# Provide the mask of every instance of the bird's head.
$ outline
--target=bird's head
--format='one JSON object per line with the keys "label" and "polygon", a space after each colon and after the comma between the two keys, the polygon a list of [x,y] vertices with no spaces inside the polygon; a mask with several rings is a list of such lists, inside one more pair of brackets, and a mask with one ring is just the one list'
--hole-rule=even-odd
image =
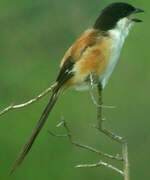
{"label": "bird's head", "polygon": [[135,18],[131,17],[131,15],[142,12],[145,12],[142,9],[136,8],[133,6],[127,3],[120,2],[116,2],[109,5],[102,10],[100,15],[96,21],[94,25],[95,30],[96,29],[99,29],[103,31],[106,31],[114,29],[115,27],[119,25],[120,26],[128,25],[134,22],[142,22],[142,20]]}

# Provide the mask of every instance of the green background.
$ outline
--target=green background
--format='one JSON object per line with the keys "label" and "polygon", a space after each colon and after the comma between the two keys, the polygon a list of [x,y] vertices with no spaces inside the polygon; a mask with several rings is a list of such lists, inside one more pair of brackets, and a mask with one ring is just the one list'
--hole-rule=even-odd
{"label": "green background", "polygon": [[[88,27],[92,26],[100,11],[103,7],[113,1],[86,0],[12,0],[0,0],[0,111],[12,103],[19,104],[34,97],[50,86],[54,82],[59,71],[59,63],[65,52],[75,39]],[[16,180],[74,180],[78,179],[95,180],[119,180],[123,179],[120,175],[107,168],[101,167],[93,169],[77,169],[73,167],[78,164],[98,162],[100,159],[113,164],[120,168],[123,166],[117,161],[110,161],[93,153],[73,147],[66,139],[58,139],[49,135],[47,129],[60,134],[65,132],[63,128],[56,128],[56,125],[60,122],[62,113],[69,125],[73,135],[74,139],[81,143],[87,144],[107,153],[115,154],[121,152],[121,145],[114,142],[95,130],[91,125],[96,124],[96,109],[92,102],[89,92],[80,92],[70,89],[63,94],[54,108],[47,122],[42,130],[30,152],[21,165],[9,179]],[[140,24],[135,24],[129,36],[126,41],[121,54],[119,62],[104,91],[104,104],[116,106],[116,109],[104,109],[104,115],[105,119],[104,126],[121,136],[126,137],[129,147],[129,153],[131,180],[149,179],[150,145],[150,138],[149,134],[150,130],[150,80],[149,37],[149,30],[150,26],[149,19],[149,11],[150,1],[125,1],[145,10],[145,14],[136,15],[145,21]],[[8,173],[13,163],[24,144],[30,135],[32,130],[40,116],[48,100],[50,95],[48,95],[34,104],[24,109],[16,110],[10,112],[0,117],[0,180],[4,180],[8,179]]]}

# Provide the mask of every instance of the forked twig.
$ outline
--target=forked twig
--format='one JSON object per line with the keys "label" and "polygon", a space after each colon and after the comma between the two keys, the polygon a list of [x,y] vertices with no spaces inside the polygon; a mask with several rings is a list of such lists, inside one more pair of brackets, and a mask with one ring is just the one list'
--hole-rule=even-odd
{"label": "forked twig", "polygon": [[[78,143],[74,141],[73,141],[71,132],[65,120],[63,119],[59,125],[56,126],[58,127],[62,125],[63,125],[66,130],[66,134],[64,135],[57,135],[49,131],[48,131],[52,136],[61,137],[68,137],[70,143],[80,148],[90,151],[99,155],[101,155],[109,159],[115,159],[113,160],[123,161],[124,167],[123,166],[123,171],[119,169],[112,165],[102,161],[97,162],[99,163],[91,164],[82,164],[75,166],[78,168],[86,168],[90,167],[91,168],[95,167],[104,166],[115,171],[120,174],[124,176],[124,180],[129,180],[129,168],[128,153],[128,149],[126,141],[121,137],[116,135],[113,133],[105,129],[102,125],[103,121],[102,114],[102,108],[105,108],[105,106],[102,105],[102,87],[100,83],[99,82],[97,86],[98,88],[98,102],[96,102],[95,98],[92,93],[93,79],[91,79],[91,84],[90,93],[94,104],[96,105],[97,109],[97,113],[98,127],[96,127],[98,130],[106,135],[110,138],[122,144],[122,155],[123,157],[118,156],[120,155],[113,155],[105,153],[94,148],[93,147]],[[15,105],[11,105],[6,108],[0,112],[0,116],[6,113],[11,110],[16,109],[23,108],[37,101],[43,97],[55,88],[57,84],[55,82],[55,84],[48,88],[36,97],[22,104]],[[107,108],[112,108],[108,106],[108,107],[106,105],[106,109]],[[92,77],[91,75],[90,79]]]}
{"label": "forked twig", "polygon": [[114,166],[112,166],[112,165],[107,163],[100,160],[98,163],[92,164],[85,164],[77,165],[76,168],[93,168],[103,166],[113,170],[120,174],[124,176],[124,172],[123,171],[119,169]]}
{"label": "forked twig", "polygon": [[16,109],[24,108],[25,107],[39,100],[51,91],[53,90],[53,89],[56,85],[56,83],[54,84],[50,87],[48,88],[36,97],[22,104],[14,105],[13,104],[9,106],[0,112],[0,116],[6,113],[11,110]]}
{"label": "forked twig", "polygon": [[[123,171],[112,165],[102,161],[97,162],[99,163],[91,164],[82,164],[75,166],[78,168],[92,168],[97,167],[104,166],[111,169],[124,176],[124,180],[129,180],[129,168],[128,155],[127,144],[125,140],[121,137],[105,129],[102,125],[103,121],[102,114],[102,107],[103,109],[102,102],[102,87],[100,83],[97,85],[98,89],[98,102],[94,103],[97,105],[97,113],[98,127],[96,127],[99,131],[103,133],[113,140],[122,144],[122,157],[116,155],[116,156],[111,155],[97,150],[92,147],[78,143],[73,141],[71,132],[65,120],[63,119],[59,125],[56,126],[58,127],[63,125],[66,130],[66,134],[64,135],[57,135],[49,131],[49,134],[53,135],[51,136],[62,137],[68,137],[71,144],[72,144],[80,148],[88,150],[95,153],[103,156],[110,159],[114,159],[119,161],[123,161],[124,167],[123,166]],[[94,100],[95,102],[95,99]]]}
{"label": "forked twig", "polygon": [[122,147],[123,150],[122,155],[123,153],[124,165],[124,172],[125,176],[124,180],[129,180],[130,179],[129,174],[129,167],[128,154],[128,147],[126,142],[123,143],[123,149]]}
{"label": "forked twig", "polygon": [[97,129],[101,132],[108,136],[110,138],[122,144],[122,153],[124,166],[123,170],[124,174],[124,180],[130,180],[129,173],[129,168],[128,153],[127,143],[126,143],[125,139],[109,131],[104,128],[103,129],[102,122],[103,124],[102,117],[102,106],[101,108],[102,102],[102,87],[100,83],[98,85],[98,96],[99,94],[98,102],[99,107],[98,105],[97,107],[97,115],[98,125]]}
{"label": "forked twig", "polygon": [[[55,134],[50,131],[48,131],[49,134],[53,136],[61,138],[64,137],[68,137],[69,140],[71,144],[72,144],[78,147],[83,149],[88,150],[95,153],[99,155],[101,155],[107,158],[116,160],[121,161],[123,161],[123,158],[118,155],[118,154],[114,156],[115,155],[108,154],[98,150],[94,148],[93,147],[78,143],[74,141],[73,141],[71,132],[65,120],[63,119],[60,124],[63,125],[66,130],[66,134],[61,135],[59,134]],[[58,125],[57,126],[58,128]]]}
{"label": "forked twig", "polygon": [[[50,131],[48,131],[49,134],[53,136],[55,136],[59,138],[62,137],[60,138],[68,137],[69,140],[71,144],[72,144],[80,148],[88,150],[95,153],[99,155],[101,155],[105,157],[110,159],[114,159],[119,161],[123,161],[123,158],[117,155],[115,156],[99,151],[90,146],[85,145],[77,143],[78,142],[73,141],[71,132],[66,122],[63,117],[63,119],[57,126],[57,127],[64,126],[64,127],[66,130],[66,134],[62,134],[62,135],[55,134]],[[77,165],[74,167],[79,168],[93,168],[103,166],[113,170],[120,174],[124,176],[124,172],[116,167],[112,165],[107,163],[100,160],[98,163],[92,164],[83,164]]]}

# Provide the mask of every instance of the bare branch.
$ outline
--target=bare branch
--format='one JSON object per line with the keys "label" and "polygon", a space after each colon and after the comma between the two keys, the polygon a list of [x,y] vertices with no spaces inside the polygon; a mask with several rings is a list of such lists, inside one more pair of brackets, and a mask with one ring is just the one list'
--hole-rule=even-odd
{"label": "bare branch", "polygon": [[[119,161],[123,161],[124,166],[123,171],[112,165],[102,161],[97,162],[99,163],[91,164],[81,164],[76,166],[76,168],[91,168],[103,166],[113,170],[120,174],[124,176],[124,180],[129,180],[129,169],[128,154],[128,150],[126,141],[121,137],[105,129],[102,125],[103,121],[102,114],[102,108],[115,108],[111,106],[106,106],[102,105],[102,87],[100,83],[99,82],[97,86],[98,88],[98,102],[96,101],[92,91],[94,83],[94,80],[91,75],[90,77],[90,82],[91,80],[90,88],[90,92],[92,99],[93,103],[96,105],[97,109],[97,115],[98,125],[96,128],[101,132],[110,138],[122,144],[122,157],[119,155],[118,154],[114,156],[115,155],[108,154],[98,150],[90,146],[89,146],[73,141],[71,132],[65,120],[64,119],[55,127],[59,127],[62,126],[65,128],[66,132],[67,133],[62,135],[60,134],[55,134],[50,131],[48,131],[49,134],[53,136],[60,137],[58,138],[66,137],[69,139],[70,143],[78,147],[103,156],[109,159],[113,159]],[[57,83],[55,83],[50,87],[48,88],[36,97],[22,104],[14,105],[13,104],[9,106],[0,112],[0,116],[6,113],[11,110],[16,109],[23,108],[37,101],[43,97],[51,91],[56,87]]]}
{"label": "bare branch", "polygon": [[119,143],[121,143],[121,144],[125,142],[125,139],[124,138],[113,133],[109,131],[104,128],[101,127],[100,129],[98,128],[96,128],[110,138],[114,140]]}
{"label": "bare branch", "polygon": [[129,180],[130,179],[129,176],[130,178],[129,173],[129,167],[128,154],[128,147],[126,142],[124,143],[123,144],[123,153],[122,151],[124,162],[124,180]]}
{"label": "bare branch", "polygon": [[63,125],[66,130],[67,134],[63,135],[61,135],[55,134],[50,131],[48,131],[49,134],[56,137],[68,137],[71,144],[72,144],[80,148],[88,150],[95,153],[99,155],[101,155],[107,158],[116,160],[121,161],[123,161],[123,158],[118,155],[118,154],[114,156],[115,155],[112,155],[105,153],[101,151],[96,150],[98,149],[93,148],[93,147],[78,143],[74,141],[73,142],[72,135],[68,126],[65,120],[63,119],[57,126],[57,127],[59,126],[60,128],[60,125]]}
{"label": "bare branch", "polygon": [[97,113],[98,127],[97,129],[101,132],[108,136],[110,138],[122,144],[122,151],[124,166],[123,170],[124,172],[124,180],[128,180],[130,179],[129,176],[129,168],[128,153],[127,144],[125,140],[125,139],[120,136],[116,135],[113,133],[109,131],[104,128],[103,129],[102,122],[103,124],[102,113],[102,87],[100,83],[98,85],[98,93],[99,97],[98,100]]}
{"label": "bare branch", "polygon": [[6,113],[11,110],[16,109],[24,108],[25,107],[39,100],[51,91],[53,90],[53,89],[56,85],[56,83],[54,84],[50,87],[48,88],[36,97],[22,104],[15,105],[11,105],[6,108],[0,112],[0,116]]}
{"label": "bare branch", "polygon": [[62,135],[64,134],[54,134],[53,132],[49,131],[48,132],[49,134],[56,137],[62,137],[63,138],[68,136],[66,134]]}
{"label": "bare branch", "polygon": [[77,168],[93,168],[103,166],[113,170],[120,174],[124,176],[124,172],[121,170],[113,166],[112,165],[102,161],[97,162],[99,163],[91,164],[83,164],[75,166]]}

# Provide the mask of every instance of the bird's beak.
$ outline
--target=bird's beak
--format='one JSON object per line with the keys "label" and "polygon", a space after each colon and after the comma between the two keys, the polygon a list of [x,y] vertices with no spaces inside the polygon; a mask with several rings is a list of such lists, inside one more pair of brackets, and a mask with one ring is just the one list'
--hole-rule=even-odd
{"label": "bird's beak", "polygon": [[138,8],[137,7],[133,13],[135,13],[133,14],[140,13],[144,12],[144,10]]}
{"label": "bird's beak", "polygon": [[[136,8],[134,12],[131,14],[142,13],[144,12],[144,10],[137,8]],[[135,18],[130,18],[132,21],[137,22],[142,22],[142,20]]]}

